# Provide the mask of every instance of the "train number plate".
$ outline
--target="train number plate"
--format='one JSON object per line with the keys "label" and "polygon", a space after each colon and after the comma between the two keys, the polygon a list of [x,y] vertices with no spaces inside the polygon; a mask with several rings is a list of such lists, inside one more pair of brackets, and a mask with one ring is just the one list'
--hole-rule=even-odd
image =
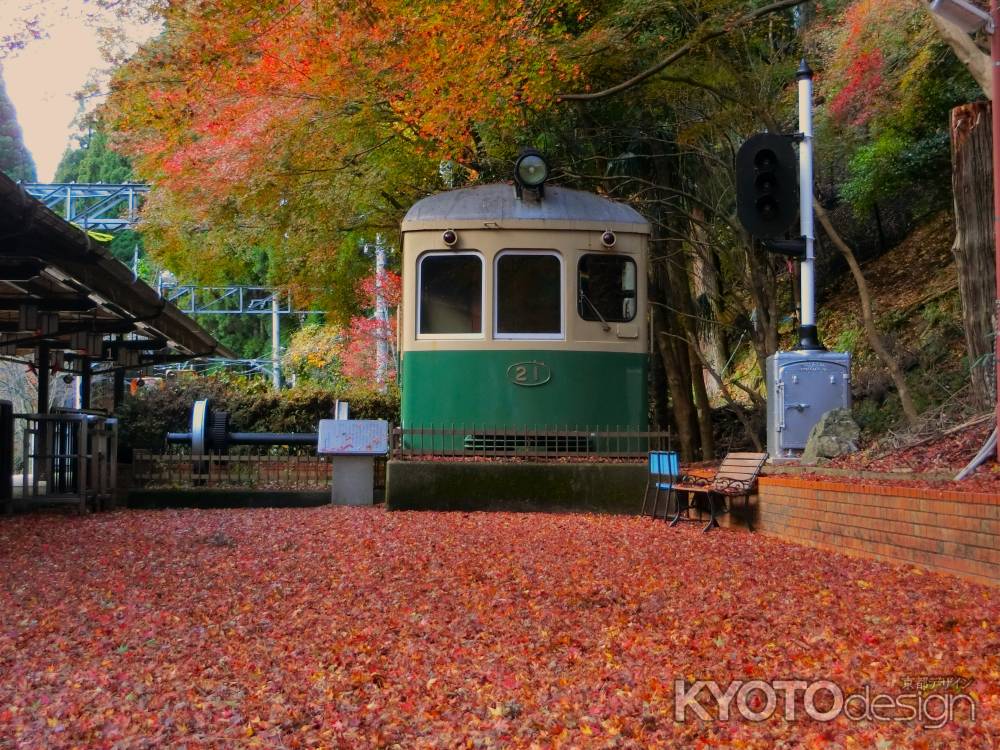
{"label": "train number plate", "polygon": [[507,369],[507,379],[512,383],[519,386],[530,387],[545,385],[551,380],[551,369],[542,361],[528,361],[511,364]]}

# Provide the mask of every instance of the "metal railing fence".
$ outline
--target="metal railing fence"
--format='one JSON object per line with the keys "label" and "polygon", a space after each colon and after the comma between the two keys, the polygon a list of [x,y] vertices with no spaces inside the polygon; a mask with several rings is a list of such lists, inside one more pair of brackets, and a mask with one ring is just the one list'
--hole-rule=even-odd
{"label": "metal railing fence", "polygon": [[397,427],[392,430],[391,455],[396,460],[416,460],[436,458],[506,458],[540,460],[645,460],[649,450],[668,450],[671,444],[671,434],[667,432],[653,432],[612,425],[590,426],[543,427],[539,428],[460,424],[443,426]]}
{"label": "metal railing fence", "polygon": [[202,455],[193,455],[189,449],[176,449],[165,451],[133,450],[132,479],[133,485],[142,488],[184,488],[205,487],[209,488],[302,489],[321,489],[330,487],[331,475],[330,457],[305,453],[291,452],[275,453],[265,448],[252,447],[224,452],[213,451]]}

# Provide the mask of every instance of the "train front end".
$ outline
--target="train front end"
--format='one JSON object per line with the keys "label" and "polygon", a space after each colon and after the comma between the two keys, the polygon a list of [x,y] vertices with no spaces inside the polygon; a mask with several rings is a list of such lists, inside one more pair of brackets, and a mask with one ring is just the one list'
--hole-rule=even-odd
{"label": "train front end", "polygon": [[581,430],[646,430],[648,349],[645,281],[650,227],[632,208],[590,193],[548,186],[543,195],[519,197],[511,184],[491,184],[446,192],[426,198],[413,206],[402,222],[403,298],[399,335],[403,430],[438,428],[462,433],[462,447],[505,446],[518,431],[540,435],[555,449],[573,451]]}

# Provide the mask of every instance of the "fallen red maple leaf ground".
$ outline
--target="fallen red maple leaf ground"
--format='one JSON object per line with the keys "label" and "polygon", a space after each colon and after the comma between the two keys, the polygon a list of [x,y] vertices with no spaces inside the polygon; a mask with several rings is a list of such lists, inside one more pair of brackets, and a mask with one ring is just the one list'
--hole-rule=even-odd
{"label": "fallen red maple leaf ground", "polygon": [[[755,534],[724,530],[707,534],[641,518],[579,515],[391,513],[376,508],[122,512],[85,517],[37,515],[0,519],[0,748],[236,747],[439,748],[475,747],[993,748],[1000,733],[1000,590],[942,575],[819,551]],[[905,679],[941,675],[964,676],[977,703],[975,721],[966,712],[937,730],[913,722],[785,721],[777,714],[766,722],[674,720],[674,679],[732,680],[829,679],[848,692],[870,686],[872,692],[907,693]]]}

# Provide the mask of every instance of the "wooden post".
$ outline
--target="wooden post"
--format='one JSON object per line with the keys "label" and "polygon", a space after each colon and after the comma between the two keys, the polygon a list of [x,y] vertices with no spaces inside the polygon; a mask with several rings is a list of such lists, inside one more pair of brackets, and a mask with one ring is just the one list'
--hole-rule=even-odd
{"label": "wooden post", "polygon": [[14,455],[14,430],[13,407],[10,401],[0,401],[0,503],[3,507],[5,513],[9,515],[13,512],[13,477]]}
{"label": "wooden post", "polygon": [[[37,485],[40,480],[48,480],[51,473],[49,469],[49,443],[48,423],[43,419],[37,422],[37,432],[35,436],[34,461],[31,470],[37,495]],[[49,414],[50,348],[49,344],[40,344],[36,350],[37,388],[37,413],[41,415]],[[26,476],[29,469],[28,455],[25,451],[24,458],[24,471]]]}
{"label": "wooden post", "polygon": [[125,387],[125,368],[118,367],[114,369],[113,378],[113,409],[116,414],[124,399]]}
{"label": "wooden post", "polygon": [[[991,0],[990,11],[993,22],[993,30],[991,34],[991,55],[992,69],[991,84],[993,148],[992,154],[993,176],[994,273],[994,350],[995,402],[996,416],[994,436],[1000,433],[1000,149],[996,141],[996,134],[1000,132],[1000,58],[1000,0]],[[1000,440],[997,439],[996,459],[1000,464]]]}
{"label": "wooden post", "polygon": [[995,264],[994,199],[992,193],[991,166],[993,159],[993,142],[991,130],[992,108],[990,101],[980,101],[953,108],[951,115],[952,174],[956,228],[956,236],[952,249],[956,262],[963,315],[963,325],[970,364],[974,397],[981,407],[987,407],[993,402],[995,381],[986,362],[993,351],[993,317],[997,288],[997,277]]}
{"label": "wooden post", "polygon": [[84,410],[90,409],[91,404],[92,384],[91,358],[87,357],[80,358],[80,374],[81,378],[80,385],[80,408]]}

